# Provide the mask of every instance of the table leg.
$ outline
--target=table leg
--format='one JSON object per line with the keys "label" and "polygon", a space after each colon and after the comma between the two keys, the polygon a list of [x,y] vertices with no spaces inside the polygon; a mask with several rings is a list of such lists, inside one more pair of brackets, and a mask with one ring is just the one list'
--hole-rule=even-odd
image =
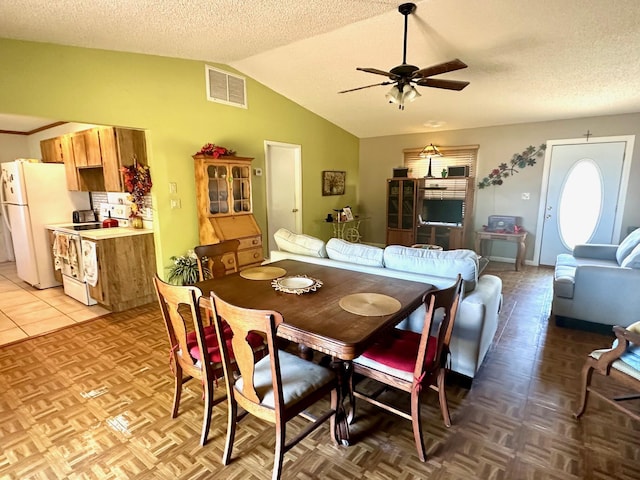
{"label": "table leg", "polygon": [[519,271],[519,267],[523,267],[524,265],[524,258],[526,246],[525,243],[524,238],[521,238],[518,242],[517,254],[516,263],[516,271]]}
{"label": "table leg", "polygon": [[345,396],[349,398],[352,406],[353,402],[349,394],[349,387],[353,370],[351,362],[343,361],[333,357],[330,366],[336,373],[338,377],[338,405],[336,414],[334,435],[337,442],[344,446],[349,446],[349,438],[348,415],[344,405]]}

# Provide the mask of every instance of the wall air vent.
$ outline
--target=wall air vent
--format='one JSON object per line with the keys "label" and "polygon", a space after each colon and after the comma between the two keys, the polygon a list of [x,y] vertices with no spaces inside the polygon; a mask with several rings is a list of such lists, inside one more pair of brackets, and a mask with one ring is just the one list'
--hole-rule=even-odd
{"label": "wall air vent", "polygon": [[230,73],[207,65],[205,66],[206,80],[207,100],[224,104],[243,108],[247,108],[246,87],[245,78]]}

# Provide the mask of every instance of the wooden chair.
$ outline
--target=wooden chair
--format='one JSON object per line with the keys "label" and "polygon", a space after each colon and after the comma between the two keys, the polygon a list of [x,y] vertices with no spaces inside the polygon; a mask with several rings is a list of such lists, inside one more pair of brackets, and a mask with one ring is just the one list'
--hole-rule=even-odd
{"label": "wooden chair", "polygon": [[[372,394],[366,394],[355,389],[353,374],[350,384],[350,390],[352,402],[352,420],[355,415],[356,397],[412,421],[415,443],[419,458],[423,463],[426,459],[420,415],[420,400],[422,388],[427,386],[438,392],[440,406],[444,422],[447,427],[451,425],[445,389],[446,366],[449,354],[449,344],[462,288],[462,280],[459,274],[457,280],[450,288],[427,292],[423,298],[426,308],[424,326],[421,334],[415,332],[395,329],[384,339],[370,347],[364,354],[353,361],[354,374],[358,374],[383,384],[381,388]],[[390,387],[410,393],[410,413],[378,400],[377,397]],[[443,310],[443,316],[435,336],[430,336],[435,313],[439,310]]]}
{"label": "wooden chair", "polygon": [[[204,415],[200,445],[206,444],[211,419],[211,411],[214,406],[225,399],[226,395],[214,400],[214,384],[216,379],[222,376],[224,371],[217,337],[214,326],[205,327],[202,320],[201,306],[202,292],[198,287],[172,285],[164,282],[156,275],[153,280],[169,340],[170,350],[170,366],[175,378],[174,397],[171,418],[177,418],[183,383],[192,378],[197,378],[202,382],[204,393]],[[253,334],[250,339],[253,350],[258,352],[266,350],[262,337]],[[231,332],[227,326],[223,331],[224,337],[230,343]]]}
{"label": "wooden chair", "polygon": [[[277,348],[276,330],[283,321],[282,315],[275,311],[253,310],[236,307],[222,300],[213,293],[214,319],[219,340],[221,345],[227,390],[229,398],[227,438],[222,462],[227,465],[231,458],[238,416],[238,405],[246,412],[274,424],[276,432],[275,453],[272,479],[280,479],[284,454],[328,419],[330,419],[331,437],[335,444],[335,415],[337,407],[337,377],[333,371]],[[259,332],[266,336],[269,355],[255,363],[249,343],[244,340],[250,332]],[[300,414],[310,420],[310,424],[287,443],[286,439],[286,422]],[[223,320],[227,323],[233,333],[232,345],[240,375],[237,379],[231,374],[230,345],[222,342],[225,333]],[[302,412],[323,398],[330,393],[330,409],[314,419]]]}
{"label": "wooden chair", "polygon": [[[613,330],[616,337],[612,348],[595,350],[589,354],[582,370],[582,385],[578,407],[575,415],[578,419],[585,412],[590,393],[591,393],[633,418],[640,421],[640,414],[626,407],[620,402],[640,398],[640,348],[640,322],[637,322],[626,328],[614,325]],[[633,390],[632,394],[628,395],[612,397],[598,391],[591,385],[592,376],[594,372],[610,378],[624,386]]]}
{"label": "wooden chair", "polygon": [[202,281],[208,278],[216,278],[231,273],[237,272],[239,263],[237,253],[241,241],[233,239],[214,244],[195,246],[194,251],[197,257],[197,261],[199,273],[199,280]]}

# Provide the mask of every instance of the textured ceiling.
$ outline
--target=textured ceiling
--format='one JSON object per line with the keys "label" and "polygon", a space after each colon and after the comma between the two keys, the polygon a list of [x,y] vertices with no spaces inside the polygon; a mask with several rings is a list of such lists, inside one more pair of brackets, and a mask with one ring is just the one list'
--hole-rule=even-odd
{"label": "textured ceiling", "polygon": [[417,2],[417,10],[409,19],[407,62],[422,68],[458,57],[470,67],[438,77],[471,81],[470,86],[460,92],[418,87],[422,96],[401,111],[384,100],[388,85],[342,94],[337,91],[382,82],[386,78],[354,70],[357,66],[387,70],[402,62],[403,17],[397,12],[398,1],[380,0],[190,0],[172,1],[102,0],[82,1],[0,0],[0,36],[11,38],[194,59],[228,64],[359,137],[366,137],[635,112],[640,111],[640,1],[618,0],[612,3],[596,0],[428,0]]}

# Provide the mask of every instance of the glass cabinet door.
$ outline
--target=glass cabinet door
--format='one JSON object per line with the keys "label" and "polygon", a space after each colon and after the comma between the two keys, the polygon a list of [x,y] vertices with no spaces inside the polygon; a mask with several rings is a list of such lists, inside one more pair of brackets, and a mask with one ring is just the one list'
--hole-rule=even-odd
{"label": "glass cabinet door", "polygon": [[239,165],[235,165],[231,167],[232,181],[232,190],[233,200],[232,205],[233,213],[248,213],[252,211],[251,201],[250,178],[250,170],[249,166]]}
{"label": "glass cabinet door", "polygon": [[222,165],[208,165],[207,170],[209,198],[209,212],[212,214],[225,214],[229,212],[228,199],[229,191],[227,175],[228,177],[228,170],[226,166]]}
{"label": "glass cabinet door", "polygon": [[387,220],[387,224],[388,228],[399,228],[399,209],[400,205],[399,201],[400,195],[400,182],[396,180],[392,180],[394,181],[389,181],[388,186]]}
{"label": "glass cabinet door", "polygon": [[402,229],[413,229],[415,218],[415,210],[414,199],[416,184],[412,181],[407,182],[402,182]]}

